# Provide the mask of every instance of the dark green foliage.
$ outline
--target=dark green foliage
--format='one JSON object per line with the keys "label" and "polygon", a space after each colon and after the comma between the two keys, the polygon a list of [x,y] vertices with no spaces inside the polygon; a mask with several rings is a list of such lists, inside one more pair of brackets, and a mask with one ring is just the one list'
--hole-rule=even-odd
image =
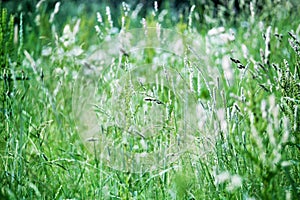
{"label": "dark green foliage", "polygon": [[17,60],[16,57],[17,53],[14,42],[14,19],[12,15],[8,16],[7,9],[2,9],[0,15],[0,100],[1,104],[0,109],[1,109],[0,116],[1,122],[4,118],[4,115],[9,115],[10,109],[9,110],[10,105],[9,98],[11,93],[13,89],[12,82],[11,71],[10,67],[15,60]]}
{"label": "dark green foliage", "polygon": [[9,62],[11,62],[16,59],[16,54],[14,40],[14,17],[11,15],[9,16],[6,9],[5,8],[1,10],[0,17],[0,47],[1,45],[0,52],[0,59],[1,73],[3,73],[4,69],[8,69],[9,67]]}
{"label": "dark green foliage", "polygon": [[[234,139],[239,142],[235,144],[235,148],[239,150],[247,158],[253,162],[254,168],[252,168],[259,176],[255,177],[264,185],[259,195],[266,199],[278,198],[280,194],[271,193],[276,187],[277,181],[282,181],[282,175],[286,176],[287,180],[284,187],[290,188],[292,197],[299,196],[300,191],[295,185],[300,183],[299,176],[293,176],[290,174],[296,174],[299,169],[299,148],[300,144],[299,127],[300,86],[299,65],[299,42],[296,35],[292,32],[283,33],[284,36],[274,33],[274,28],[268,27],[266,33],[262,33],[263,37],[264,45],[256,55],[261,55],[257,60],[252,63],[248,63],[248,71],[250,76],[254,82],[247,78],[245,87],[249,91],[256,91],[246,95],[245,102],[248,106],[241,104],[242,110],[246,108],[250,113],[241,112],[250,116],[250,122],[251,126],[248,131],[249,135],[240,136],[240,139]],[[292,161],[290,166],[284,166],[281,161],[274,166],[270,163],[274,162],[274,150],[276,149],[284,159]],[[232,58],[231,60],[239,70],[246,69],[240,60]],[[278,146],[274,148],[274,141],[272,145],[272,137],[278,141]],[[259,156],[263,151],[267,158],[266,161]],[[274,106],[271,105],[277,103],[280,110],[273,110]],[[285,139],[287,131],[290,133],[289,140]],[[273,117],[276,115],[281,116],[278,121]],[[269,106],[264,100],[269,97]],[[282,50],[284,49],[289,53],[284,55]],[[251,83],[256,83],[256,85],[251,85]],[[239,120],[244,120],[237,116]],[[241,141],[244,145],[240,146]],[[259,145],[260,141],[263,147]],[[247,125],[242,129],[245,130]],[[243,65],[242,69],[239,65]],[[265,108],[266,105],[270,107]]]}

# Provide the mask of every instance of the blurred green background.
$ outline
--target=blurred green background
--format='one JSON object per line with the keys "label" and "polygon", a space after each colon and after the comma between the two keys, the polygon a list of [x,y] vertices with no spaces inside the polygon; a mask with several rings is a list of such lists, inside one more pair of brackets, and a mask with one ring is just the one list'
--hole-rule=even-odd
{"label": "blurred green background", "polygon": [[[61,32],[65,24],[74,24],[77,18],[81,19],[81,27],[89,31],[85,31],[79,34],[78,38],[79,42],[85,44],[84,48],[96,42],[95,31],[94,27],[97,22],[96,13],[100,12],[105,19],[106,6],[109,6],[113,17],[114,26],[119,28],[121,26],[122,8],[122,2],[105,0],[106,1],[96,0],[67,0],[63,1],[51,0],[5,0],[1,2],[1,7],[7,8],[9,14],[13,14],[15,19],[15,24],[19,24],[21,12],[23,16],[24,44],[25,49],[32,48],[30,43],[35,42],[36,52],[40,52],[42,46],[50,42],[46,40],[36,40],[40,37],[46,38],[53,39],[53,27],[55,26],[56,31]],[[161,21],[162,27],[166,28],[178,26],[178,23],[187,24],[189,12],[193,4],[195,7],[195,13],[193,21],[193,25],[200,33],[204,33],[209,29],[220,26],[231,27],[241,27],[249,26],[247,20],[250,16],[250,0],[238,1],[240,0],[194,0],[184,1],[175,0],[171,1],[158,1],[158,10],[159,16],[163,16],[163,20]],[[289,17],[299,12],[298,0],[286,1],[258,0],[254,1],[256,18],[270,24],[275,23],[278,18]],[[139,10],[137,17],[134,19],[130,18],[130,27],[141,27],[141,19],[151,15],[154,9],[154,1],[137,0],[125,1],[129,6],[131,11]],[[56,15],[53,24],[49,22],[50,15],[54,10],[56,2],[61,2],[59,11]],[[281,15],[286,12],[286,16]]]}

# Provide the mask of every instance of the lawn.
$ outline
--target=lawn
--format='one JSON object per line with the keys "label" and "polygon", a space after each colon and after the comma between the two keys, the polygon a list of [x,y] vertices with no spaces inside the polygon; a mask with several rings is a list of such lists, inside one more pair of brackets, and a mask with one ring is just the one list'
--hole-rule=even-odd
{"label": "lawn", "polygon": [[10,1],[0,2],[0,153],[0,199],[250,199],[297,199],[300,195],[300,17],[300,8],[296,0],[266,1],[195,1],[178,4],[160,1],[145,5],[132,2],[118,4],[93,1],[26,1],[14,4]]}

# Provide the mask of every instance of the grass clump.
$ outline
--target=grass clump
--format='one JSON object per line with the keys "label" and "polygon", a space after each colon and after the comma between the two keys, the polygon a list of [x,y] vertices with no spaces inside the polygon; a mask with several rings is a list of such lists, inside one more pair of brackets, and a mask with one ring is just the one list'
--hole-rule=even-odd
{"label": "grass clump", "polygon": [[[173,18],[171,13],[176,13],[168,4],[151,7],[147,16],[138,15],[140,5],[122,3],[119,16],[114,9],[102,4],[97,11],[92,11],[93,19],[76,9],[81,16],[61,22],[58,17],[66,15],[63,8],[66,4],[72,7],[72,3],[54,2],[50,13],[46,12],[50,5],[40,0],[34,15],[39,18],[35,23],[34,31],[29,33],[22,21],[16,25],[4,8],[1,15],[0,44],[1,79],[0,148],[0,197],[4,199],[232,199],[296,199],[299,195],[299,123],[299,18],[295,1],[273,2],[268,1],[264,7],[260,7],[262,1],[253,1],[234,5],[232,0],[229,5],[203,5],[197,1]],[[288,17],[285,13],[285,8],[292,12]],[[36,43],[22,38],[32,38]],[[165,27],[174,27],[171,31]]]}

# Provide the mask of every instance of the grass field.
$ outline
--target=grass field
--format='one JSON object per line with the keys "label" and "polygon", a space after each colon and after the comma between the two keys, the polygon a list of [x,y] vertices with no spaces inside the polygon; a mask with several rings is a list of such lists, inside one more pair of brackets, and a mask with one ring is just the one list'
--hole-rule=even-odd
{"label": "grass field", "polygon": [[231,5],[215,8],[211,5],[200,7],[190,5],[186,11],[175,12],[173,8],[156,7],[155,3],[146,16],[139,16],[139,6],[133,7],[125,3],[120,4],[120,11],[111,10],[107,5],[94,5],[88,14],[84,5],[75,5],[67,1],[55,4],[49,13],[46,1],[40,1],[31,14],[25,13],[18,15],[3,3],[0,18],[0,100],[0,199],[298,199],[300,195],[300,27],[299,6],[296,1],[280,1],[253,1],[239,5],[238,14]]}

